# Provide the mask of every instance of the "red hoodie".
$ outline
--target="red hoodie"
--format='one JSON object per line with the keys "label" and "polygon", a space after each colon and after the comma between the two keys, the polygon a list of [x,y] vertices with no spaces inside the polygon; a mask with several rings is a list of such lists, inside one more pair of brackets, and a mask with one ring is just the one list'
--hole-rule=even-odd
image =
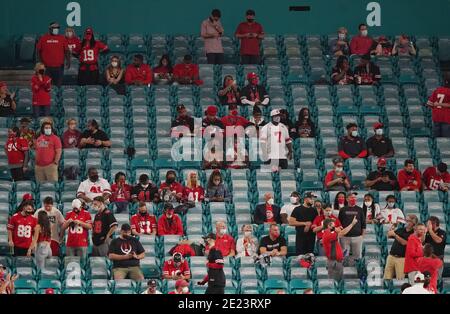
{"label": "red hoodie", "polygon": [[49,76],[43,75],[42,80],[42,82],[36,74],[32,78],[31,82],[32,88],[32,102],[33,106],[50,106],[51,102],[51,79]]}
{"label": "red hoodie", "polygon": [[418,263],[418,258],[423,257],[423,251],[422,242],[420,238],[419,238],[414,234],[413,234],[409,236],[406,247],[405,262],[404,269],[404,273],[408,273],[419,270]]}
{"label": "red hoodie", "polygon": [[151,84],[153,78],[153,74],[151,69],[149,65],[147,64],[143,64],[138,68],[137,68],[132,64],[130,64],[126,69],[125,80],[126,84],[132,84],[136,81],[140,81],[141,82],[145,85]]}
{"label": "red hoodie", "polygon": [[441,259],[437,258],[423,257],[421,257],[417,259],[417,263],[419,271],[423,273],[426,271],[430,272],[431,276],[431,280],[430,285],[435,291],[439,290],[437,288],[438,273],[439,269],[443,266],[443,263]]}
{"label": "red hoodie", "polygon": [[[411,191],[418,189],[420,190],[422,185],[421,180],[421,175],[419,171],[415,169],[413,171],[410,175],[403,169],[398,172],[398,178],[399,188],[402,189],[405,187],[408,187],[408,190]],[[416,184],[413,183],[413,181],[416,181]]]}
{"label": "red hoodie", "polygon": [[179,216],[175,214],[173,216],[172,223],[169,223],[169,222],[165,214],[163,214],[158,220],[158,228],[157,228],[159,237],[160,236],[169,235],[178,235],[182,236],[184,232],[183,231],[182,221],[181,220]]}

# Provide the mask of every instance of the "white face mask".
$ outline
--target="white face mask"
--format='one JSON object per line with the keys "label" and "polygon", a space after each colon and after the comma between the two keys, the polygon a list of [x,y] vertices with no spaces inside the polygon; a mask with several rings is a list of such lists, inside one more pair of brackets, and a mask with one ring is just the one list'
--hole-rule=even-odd
{"label": "white face mask", "polygon": [[395,202],[389,202],[387,203],[388,207],[389,208],[394,208],[395,206]]}
{"label": "white face mask", "polygon": [[267,201],[267,202],[269,205],[273,205],[274,203],[274,199],[272,198]]}
{"label": "white face mask", "polygon": [[383,135],[383,129],[377,129],[375,132],[375,134],[380,136]]}
{"label": "white face mask", "polygon": [[276,116],[274,117],[273,118],[273,122],[278,123],[281,121],[281,117],[277,116]]}
{"label": "white face mask", "polygon": [[297,204],[298,202],[298,197],[292,196],[291,195],[290,200],[291,204]]}
{"label": "white face mask", "polygon": [[357,137],[358,135],[358,131],[352,131],[351,134],[352,137]]}
{"label": "white face mask", "polygon": [[338,36],[338,37],[340,40],[344,40],[346,37],[347,36],[343,33],[339,33]]}
{"label": "white face mask", "polygon": [[113,67],[117,67],[118,66],[118,62],[111,62],[111,64]]}
{"label": "white face mask", "polygon": [[225,228],[221,228],[223,229],[220,229],[219,233],[222,235],[225,235],[227,233],[227,229]]}
{"label": "white face mask", "polygon": [[44,134],[48,136],[50,136],[52,134],[52,130],[50,129],[44,129]]}
{"label": "white face mask", "polygon": [[244,236],[248,238],[252,236],[252,232],[250,231],[245,231],[244,234]]}
{"label": "white face mask", "polygon": [[344,204],[339,204],[338,207],[340,208],[342,208],[346,205]]}
{"label": "white face mask", "polygon": [[370,207],[372,204],[372,202],[370,201],[365,201],[364,203],[366,207]]}
{"label": "white face mask", "polygon": [[336,167],[335,170],[335,172],[342,172],[343,170],[343,168],[341,167]]}
{"label": "white face mask", "polygon": [[333,211],[323,211],[325,217],[327,217],[331,216],[332,212]]}
{"label": "white face mask", "polygon": [[59,33],[59,29],[57,28],[53,28],[52,31],[53,36],[54,35],[58,35]]}
{"label": "white face mask", "polygon": [[189,292],[189,288],[187,287],[183,287],[182,289],[182,293],[186,294],[187,293]]}
{"label": "white face mask", "polygon": [[363,30],[362,32],[361,30],[361,34],[364,38],[365,37],[368,35],[368,30]]}

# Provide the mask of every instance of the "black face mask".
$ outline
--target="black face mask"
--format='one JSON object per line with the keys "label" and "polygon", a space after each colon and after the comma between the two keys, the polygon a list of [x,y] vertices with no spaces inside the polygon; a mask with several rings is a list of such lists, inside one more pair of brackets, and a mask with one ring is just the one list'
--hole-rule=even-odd
{"label": "black face mask", "polygon": [[44,69],[40,69],[39,71],[38,69],[38,73],[41,75],[44,75],[45,74],[45,70]]}
{"label": "black face mask", "polygon": [[334,232],[335,231],[335,227],[333,227],[329,229],[331,230],[329,231]]}
{"label": "black face mask", "polygon": [[147,214],[147,212],[140,212],[138,213],[142,216],[146,216]]}
{"label": "black face mask", "polygon": [[99,177],[98,175],[91,175],[93,176],[89,176],[90,181],[94,182],[98,181]]}
{"label": "black face mask", "polygon": [[139,64],[134,64],[135,67],[138,68],[142,65]]}
{"label": "black face mask", "polygon": [[377,171],[381,173],[384,172],[386,168],[382,167],[378,167],[377,169],[379,170]]}
{"label": "black face mask", "polygon": [[170,178],[166,178],[166,182],[169,184],[171,184],[175,182],[175,178],[171,177]]}
{"label": "black face mask", "polygon": [[252,23],[256,20],[254,19],[247,19],[247,22]]}
{"label": "black face mask", "polygon": [[128,240],[132,237],[129,235],[123,235],[123,238],[126,240]]}

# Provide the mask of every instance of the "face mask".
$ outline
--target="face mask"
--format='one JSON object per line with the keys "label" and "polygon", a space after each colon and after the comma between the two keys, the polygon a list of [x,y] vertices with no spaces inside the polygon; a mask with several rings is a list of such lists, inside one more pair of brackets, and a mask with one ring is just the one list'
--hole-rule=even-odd
{"label": "face mask", "polygon": [[335,227],[331,227],[330,230],[332,232],[336,231],[335,230]]}
{"label": "face mask", "polygon": [[70,130],[73,131],[76,129],[76,124],[70,124],[69,127]]}
{"label": "face mask", "polygon": [[38,73],[41,75],[44,75],[45,74],[45,70],[44,69],[40,69],[39,71],[38,69]]}
{"label": "face mask", "polygon": [[220,229],[219,233],[222,235],[225,235],[227,233],[227,229],[225,228],[221,228],[223,229]]}
{"label": "face mask", "polygon": [[54,35],[58,35],[59,33],[59,29],[57,28],[53,28],[52,31],[53,36]]}
{"label": "face mask", "polygon": [[89,176],[90,181],[92,182],[96,182],[98,180],[99,176],[97,175],[91,175],[93,176]]}
{"label": "face mask", "polygon": [[80,211],[81,210],[77,208],[73,208],[73,210],[75,213],[79,213]]}
{"label": "face mask", "polygon": [[254,19],[248,19],[247,20],[249,23],[253,23],[254,21]]}
{"label": "face mask", "polygon": [[348,201],[349,205],[352,207],[356,205],[356,200],[354,199],[352,199]]}
{"label": "face mask", "polygon": [[362,32],[361,30],[361,34],[364,38],[365,37],[368,35],[368,31],[367,30],[363,30]]}
{"label": "face mask", "polygon": [[174,214],[166,214],[167,219],[172,219],[173,215]]}
{"label": "face mask", "polygon": [[46,136],[50,136],[52,134],[52,130],[50,129],[44,129],[44,133]]}
{"label": "face mask", "polygon": [[344,204],[345,204],[345,200],[343,199],[338,199],[338,203],[339,205]]}
{"label": "face mask", "polygon": [[278,232],[274,232],[270,234],[272,235],[272,237],[276,239],[278,238],[280,234]]}
{"label": "face mask", "polygon": [[25,215],[28,216],[34,215],[32,214],[35,212],[32,211],[25,211]]}
{"label": "face mask", "polygon": [[387,203],[388,207],[389,208],[394,208],[395,206],[395,202],[389,202]]}
{"label": "face mask", "polygon": [[307,116],[306,114],[303,118],[303,119],[308,120],[309,118],[308,114]]}
{"label": "face mask", "polygon": [[332,212],[330,211],[324,211],[324,216],[327,217],[331,216]]}
{"label": "face mask", "polygon": [[126,234],[125,233],[122,237],[126,240],[130,239],[132,237],[130,235]]}
{"label": "face mask", "polygon": [[175,180],[176,179],[172,177],[168,177],[166,180],[166,181],[168,184],[172,184]]}
{"label": "face mask", "polygon": [[340,40],[344,40],[346,37],[346,35],[342,33],[340,33],[339,32],[338,37]]}
{"label": "face mask", "polygon": [[372,202],[371,201],[367,201],[363,203],[366,205],[364,206],[368,207],[372,206]]}
{"label": "face mask", "polygon": [[256,77],[255,79],[253,79],[249,82],[254,86],[258,85],[259,81]]}
{"label": "face mask", "polygon": [[246,236],[247,238],[252,236],[252,232],[250,231],[245,231],[244,234],[245,238]]}
{"label": "face mask", "polygon": [[337,172],[342,172],[343,170],[343,168],[341,167],[336,167],[335,170]]}
{"label": "face mask", "polygon": [[291,196],[290,199],[291,204],[297,204],[298,200],[298,198],[294,196]]}
{"label": "face mask", "polygon": [[138,213],[142,216],[146,216],[147,214],[147,212],[140,212]]}
{"label": "face mask", "polygon": [[189,292],[189,288],[187,287],[183,287],[182,289],[182,293],[186,294],[187,293]]}
{"label": "face mask", "polygon": [[87,34],[86,36],[85,34],[85,38],[88,42],[89,41],[92,39],[92,35],[91,34]]}
{"label": "face mask", "polygon": [[383,135],[383,129],[377,129],[375,132],[375,134],[379,136]]}
{"label": "face mask", "polygon": [[384,172],[385,170],[385,168],[383,167],[379,167],[377,168],[379,172]]}
{"label": "face mask", "polygon": [[118,66],[118,62],[113,62],[110,64],[114,67],[117,67]]}
{"label": "face mask", "polygon": [[134,64],[135,67],[138,68],[140,67],[140,64]]}
{"label": "face mask", "polygon": [[237,110],[233,110],[230,112],[232,116],[237,116],[238,115],[238,111]]}
{"label": "face mask", "polygon": [[276,116],[274,117],[273,117],[272,121],[277,124],[281,121],[281,117],[280,116]]}
{"label": "face mask", "polygon": [[273,205],[274,203],[274,199],[272,198],[267,201],[267,202],[269,205]]}
{"label": "face mask", "polygon": [[352,131],[351,134],[352,137],[357,137],[358,135],[358,131]]}
{"label": "face mask", "polygon": [[142,188],[147,189],[147,187],[150,185],[148,184],[141,184]]}

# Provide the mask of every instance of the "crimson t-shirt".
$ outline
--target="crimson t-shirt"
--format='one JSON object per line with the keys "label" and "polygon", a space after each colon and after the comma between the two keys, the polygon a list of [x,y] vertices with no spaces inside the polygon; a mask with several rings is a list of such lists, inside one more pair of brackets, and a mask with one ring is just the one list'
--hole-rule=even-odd
{"label": "crimson t-shirt", "polygon": [[[256,38],[241,38],[240,51],[241,55],[260,55],[260,39]],[[241,35],[249,33],[254,33],[259,35],[264,34],[262,25],[256,22],[253,23],[243,22],[238,25],[236,30],[235,35]]]}
{"label": "crimson t-shirt", "polygon": [[20,212],[13,215],[10,219],[7,226],[8,230],[12,231],[13,240],[14,246],[19,248],[28,249],[31,245],[34,233],[34,229],[37,224],[37,219],[31,215],[27,216],[23,216],[21,212]]}
{"label": "crimson t-shirt", "polygon": [[435,289],[434,290],[434,291],[438,291],[437,287],[438,275],[439,270],[443,265],[442,259],[437,258],[421,257],[417,259],[418,270],[423,274],[426,270],[427,271],[431,274],[430,286]]}
{"label": "crimson t-shirt", "polygon": [[[78,225],[73,226],[69,226],[68,231],[66,247],[88,247],[88,239],[89,233],[88,229],[86,229]],[[65,219],[68,220],[68,219],[77,220],[81,221],[85,223],[92,224],[92,220],[91,216],[89,212],[82,209],[79,213],[72,211],[68,212]]]}
{"label": "crimson t-shirt", "polygon": [[185,276],[189,276],[190,274],[190,269],[187,260],[185,260],[181,262],[179,267],[177,268],[174,263],[173,260],[169,260],[164,262],[163,269],[163,275],[167,275],[172,276],[176,273],[178,272]]}
{"label": "crimson t-shirt", "polygon": [[28,143],[26,139],[22,138],[8,138],[7,142],[5,144],[5,148],[7,155],[9,165],[23,164],[25,157],[25,152],[29,150]]}
{"label": "crimson t-shirt", "polygon": [[328,229],[323,232],[322,239],[323,247],[325,254],[329,260],[331,258],[332,242],[335,242],[335,247],[336,251],[335,256],[336,261],[342,262],[343,258],[343,254],[342,249],[339,243],[338,236],[337,232],[335,231],[332,232]]}
{"label": "crimson t-shirt", "polygon": [[439,190],[440,185],[443,183],[450,183],[450,173],[446,172],[440,175],[437,174],[437,171],[435,167],[428,167],[423,174],[424,183],[427,190]]}
{"label": "crimson t-shirt", "polygon": [[53,134],[49,136],[43,135],[39,136],[36,142],[36,147],[35,164],[41,167],[44,167],[52,164],[54,161],[57,149],[61,149],[62,145],[60,139],[55,135]]}
{"label": "crimson t-shirt", "polygon": [[[215,249],[220,251],[224,257],[228,256],[232,250],[236,251],[236,246],[234,238],[230,235],[229,234],[225,234],[225,235],[216,237],[215,245]],[[207,249],[209,249],[208,246]]]}
{"label": "crimson t-shirt", "polygon": [[184,78],[193,79],[193,80],[199,77],[199,69],[198,65],[194,64],[187,64],[181,63],[183,64],[177,64],[173,69],[173,76],[176,78]]}
{"label": "crimson t-shirt", "polygon": [[[316,216],[312,223],[311,229],[313,229],[317,227],[322,226],[322,222],[327,218],[323,215],[319,215],[321,216]],[[335,227],[341,227],[341,224],[339,220],[336,216],[332,215],[331,214],[328,218],[333,220],[335,225]],[[322,239],[323,235],[323,234],[325,231],[323,228],[322,230],[316,233],[316,235],[318,239]]]}
{"label": "crimson t-shirt", "polygon": [[157,228],[157,224],[155,216],[151,215],[147,213],[147,214],[143,216],[138,213],[134,215],[133,215],[130,220],[132,230],[134,230],[140,234],[147,234],[149,235],[152,234],[154,230],[156,232]]}
{"label": "crimson t-shirt", "polygon": [[[450,88],[442,87],[438,87],[432,94],[429,99],[429,101],[434,103],[436,102],[441,103],[445,103],[449,104],[450,102]],[[437,107],[433,107],[432,110],[432,120],[435,122],[450,124],[450,108]]]}
{"label": "crimson t-shirt", "polygon": [[99,41],[95,41],[94,47],[90,47],[88,43],[83,47],[81,48],[80,53],[79,59],[80,63],[80,69],[83,70],[96,70],[97,68],[98,61],[99,55],[100,52],[105,50],[109,47],[103,43]]}
{"label": "crimson t-shirt", "polygon": [[45,66],[50,67],[59,67],[64,65],[64,61],[66,52],[69,49],[67,39],[62,35],[53,35],[47,34],[42,36],[39,40],[36,48],[39,53],[41,59]]}

